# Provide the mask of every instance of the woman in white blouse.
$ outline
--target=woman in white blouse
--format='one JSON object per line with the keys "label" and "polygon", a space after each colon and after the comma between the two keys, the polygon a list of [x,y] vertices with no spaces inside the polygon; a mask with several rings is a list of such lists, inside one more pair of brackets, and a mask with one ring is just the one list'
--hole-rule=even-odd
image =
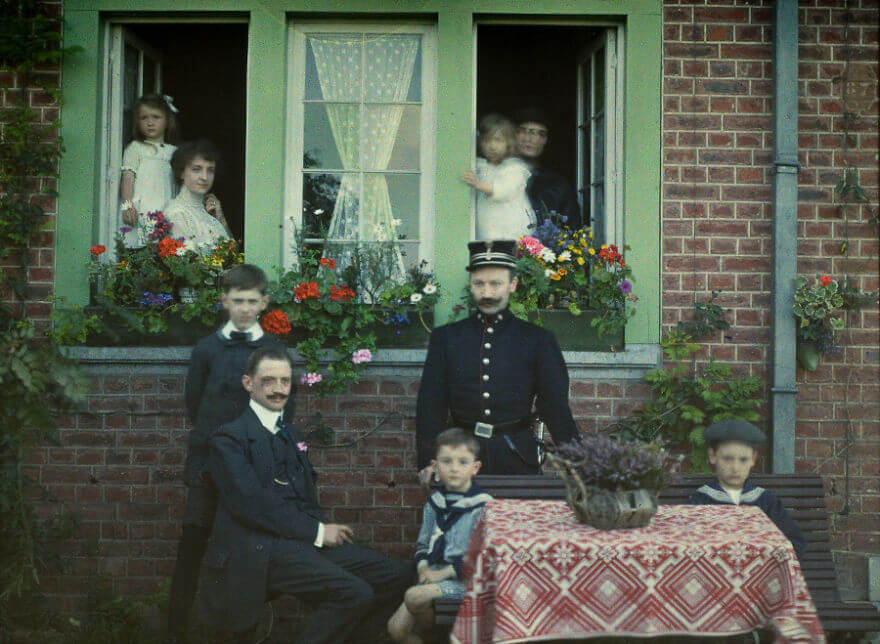
{"label": "woman in white blouse", "polygon": [[168,236],[184,241],[190,248],[211,250],[218,241],[232,237],[229,227],[225,219],[219,199],[209,192],[213,185],[219,155],[213,144],[205,139],[182,144],[174,153],[171,159],[171,165],[174,176],[180,184],[180,190],[177,196],[169,202],[165,209],[165,218],[173,225]]}

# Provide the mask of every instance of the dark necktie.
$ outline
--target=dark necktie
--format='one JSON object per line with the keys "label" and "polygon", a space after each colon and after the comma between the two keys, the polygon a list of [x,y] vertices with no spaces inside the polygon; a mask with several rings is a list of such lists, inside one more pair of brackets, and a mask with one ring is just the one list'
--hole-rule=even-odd
{"label": "dark necktie", "polygon": [[230,340],[234,342],[247,342],[250,338],[250,332],[231,331],[229,337]]}

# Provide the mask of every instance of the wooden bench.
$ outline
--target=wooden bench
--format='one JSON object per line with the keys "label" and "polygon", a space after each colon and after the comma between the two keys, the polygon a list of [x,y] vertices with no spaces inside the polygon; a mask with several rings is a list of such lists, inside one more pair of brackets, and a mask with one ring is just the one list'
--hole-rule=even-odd
{"label": "wooden bench", "polygon": [[[802,530],[808,542],[807,549],[801,564],[804,575],[823,626],[826,632],[838,634],[880,631],[880,614],[869,602],[842,602],[838,591],[836,571],[830,549],[827,514],[821,476],[799,474],[787,475],[757,474],[750,477],[754,484],[772,490],[782,501]],[[552,476],[478,476],[477,483],[496,498],[565,500],[565,489],[562,480]],[[660,495],[660,503],[673,505],[686,504],[688,497],[699,486],[709,481],[710,477],[702,475],[684,475]],[[449,628],[455,622],[459,601],[437,600],[435,604],[436,623]]]}

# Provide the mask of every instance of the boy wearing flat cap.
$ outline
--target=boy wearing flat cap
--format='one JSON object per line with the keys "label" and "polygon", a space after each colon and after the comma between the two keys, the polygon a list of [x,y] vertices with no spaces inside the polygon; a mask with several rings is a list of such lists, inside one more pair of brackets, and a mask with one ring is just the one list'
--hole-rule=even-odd
{"label": "boy wearing flat cap", "polygon": [[757,459],[757,446],[766,440],[763,432],[748,422],[736,419],[727,419],[715,423],[706,429],[704,434],[708,447],[709,459],[717,478],[699,488],[689,497],[689,505],[750,505],[760,507],[791,542],[800,560],[806,548],[806,541],[800,529],[772,491],[751,484],[747,478]]}

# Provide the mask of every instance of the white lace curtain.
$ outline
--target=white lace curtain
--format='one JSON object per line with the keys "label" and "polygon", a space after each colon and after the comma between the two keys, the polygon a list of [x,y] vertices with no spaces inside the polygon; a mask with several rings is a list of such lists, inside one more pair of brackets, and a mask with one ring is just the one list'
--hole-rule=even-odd
{"label": "white lace curtain", "polygon": [[[378,173],[388,168],[404,109],[403,105],[369,104],[362,103],[399,103],[406,100],[418,51],[419,37],[415,35],[343,34],[309,37],[324,101],[334,101],[325,106],[335,144],[345,170],[369,170],[377,173],[343,173],[328,232],[328,239],[340,245],[340,260],[345,261],[351,250],[343,250],[349,241],[390,242],[397,240],[388,186],[385,175]],[[399,245],[394,244],[390,270],[392,278],[403,278],[405,271]]]}

